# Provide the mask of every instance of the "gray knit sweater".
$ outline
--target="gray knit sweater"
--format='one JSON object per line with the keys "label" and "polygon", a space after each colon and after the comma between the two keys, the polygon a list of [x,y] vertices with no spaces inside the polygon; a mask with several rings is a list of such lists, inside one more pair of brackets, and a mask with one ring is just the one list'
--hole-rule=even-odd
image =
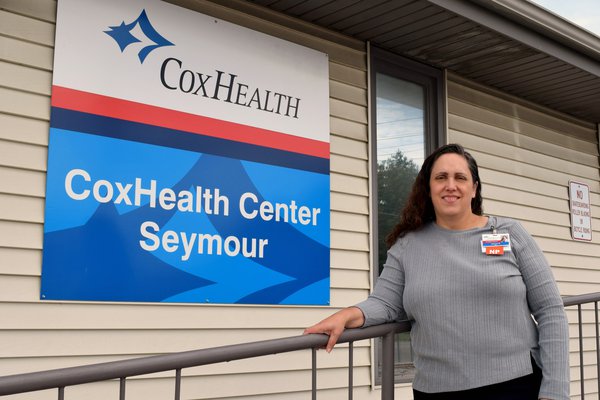
{"label": "gray knit sweater", "polygon": [[[509,380],[532,373],[530,353],[543,371],[543,379],[539,396],[555,400],[569,400],[568,326],[563,304],[549,266],[537,244],[519,223],[511,219],[490,217],[486,227],[460,231],[445,230],[433,223],[398,240],[390,249],[384,269],[368,299],[358,305],[365,317],[365,326],[406,319],[412,323],[411,338],[416,375],[413,384],[414,389],[428,393],[464,390]],[[496,226],[498,233],[510,233],[511,251],[499,256],[486,255],[481,249],[482,234],[490,234],[492,225]]]}

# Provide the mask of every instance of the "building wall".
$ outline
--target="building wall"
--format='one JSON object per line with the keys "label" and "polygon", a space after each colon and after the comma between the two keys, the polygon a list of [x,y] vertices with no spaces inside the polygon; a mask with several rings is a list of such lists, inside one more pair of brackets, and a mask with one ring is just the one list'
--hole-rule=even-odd
{"label": "building wall", "polygon": [[[598,291],[600,280],[600,171],[598,153],[598,138],[595,126],[485,88],[451,74],[447,83],[449,141],[463,144],[476,158],[480,167],[485,213],[518,219],[533,236],[544,252],[550,264],[562,295],[567,296]],[[568,188],[569,179],[589,184],[592,204],[592,243],[571,240]],[[586,390],[597,395],[594,316],[587,306],[583,313],[584,325],[584,357]],[[571,339],[571,391],[574,398],[580,398],[578,343],[576,339]],[[570,325],[571,337],[578,337],[576,308],[567,310]]]}
{"label": "building wall", "polygon": [[[44,205],[56,2],[51,0],[2,0],[0,10],[0,317],[0,376],[11,374],[282,337],[300,335],[303,329],[342,307],[358,302],[367,296],[370,287],[369,236],[369,170],[367,138],[367,68],[365,44],[261,9],[244,2],[226,2],[238,11],[207,1],[171,1],[179,5],[328,53],[330,62],[331,196],[331,307],[250,306],[39,301],[43,239]],[[206,367],[185,369],[182,389],[184,398],[197,399],[229,398],[306,399],[310,388],[310,352],[306,351]],[[347,392],[347,349],[342,344],[331,355],[319,354],[319,387],[323,389],[320,399],[338,399]],[[128,399],[170,398],[173,392],[172,372],[131,379],[127,387]],[[379,393],[372,391],[370,341],[355,344],[355,396],[362,399],[379,398]],[[67,398],[105,399],[118,393],[117,382],[107,382],[94,385],[68,388]],[[55,392],[46,391],[16,398],[55,399]]]}
{"label": "building wall", "polygon": [[[170,2],[328,53],[330,61],[331,203],[331,307],[286,307],[173,304],[59,302],[39,301],[52,63],[56,2],[51,0],[0,0],[0,320],[0,376],[25,372],[296,335],[306,327],[338,309],[361,300],[369,293],[371,276],[369,226],[369,168],[367,114],[367,63],[364,43],[240,1],[228,1],[236,10],[203,0],[174,0]],[[478,158],[482,171],[486,212],[520,218],[545,251],[564,295],[594,292],[600,277],[598,257],[600,253],[599,218],[594,218],[594,243],[577,243],[570,240],[566,183],[572,178],[590,184],[594,216],[600,215],[600,188],[597,135],[593,126],[559,115],[482,88],[453,75],[448,82],[449,140],[463,143]],[[184,370],[183,396],[192,399],[307,399],[310,386],[310,352],[300,352]],[[336,399],[345,397],[347,350],[341,345],[331,355],[318,353],[320,399]],[[169,398],[173,390],[172,372],[132,379],[127,386],[129,399]],[[372,391],[371,349],[369,340],[355,346],[355,399],[379,398],[378,390]],[[107,382],[67,389],[67,398],[103,399],[117,395],[117,383]],[[54,391],[14,397],[19,398],[56,399]],[[586,346],[592,347],[593,326],[585,325]],[[405,384],[397,390],[397,398],[411,398]],[[586,364],[596,362],[592,352],[586,352]],[[573,393],[578,393],[578,383],[573,382]],[[573,352],[572,366],[579,363]],[[586,377],[595,376],[591,368]],[[579,376],[574,366],[572,377]]]}

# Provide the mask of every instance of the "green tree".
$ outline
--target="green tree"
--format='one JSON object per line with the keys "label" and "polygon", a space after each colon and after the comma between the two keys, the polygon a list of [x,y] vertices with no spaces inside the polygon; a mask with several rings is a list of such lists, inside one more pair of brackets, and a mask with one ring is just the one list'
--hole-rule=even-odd
{"label": "green tree", "polygon": [[378,187],[378,245],[379,263],[380,273],[386,258],[387,250],[385,242],[385,238],[391,231],[394,225],[398,223],[402,209],[407,199],[414,181],[418,173],[419,168],[413,161],[409,159],[399,150],[390,157],[378,163],[377,179]]}

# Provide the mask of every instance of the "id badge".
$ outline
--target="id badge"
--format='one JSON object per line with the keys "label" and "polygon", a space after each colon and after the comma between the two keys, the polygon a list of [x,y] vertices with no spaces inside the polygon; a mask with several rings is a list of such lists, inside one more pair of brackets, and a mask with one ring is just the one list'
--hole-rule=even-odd
{"label": "id badge", "polygon": [[504,252],[511,251],[510,236],[508,233],[501,233],[497,234],[482,234],[481,246],[482,252],[488,255],[503,255]]}

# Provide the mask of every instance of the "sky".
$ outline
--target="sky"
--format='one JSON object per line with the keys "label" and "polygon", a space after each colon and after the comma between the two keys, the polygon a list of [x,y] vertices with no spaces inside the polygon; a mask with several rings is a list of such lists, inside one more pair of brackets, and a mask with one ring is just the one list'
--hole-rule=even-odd
{"label": "sky", "polygon": [[597,0],[529,0],[553,12],[600,37],[600,2]]}

